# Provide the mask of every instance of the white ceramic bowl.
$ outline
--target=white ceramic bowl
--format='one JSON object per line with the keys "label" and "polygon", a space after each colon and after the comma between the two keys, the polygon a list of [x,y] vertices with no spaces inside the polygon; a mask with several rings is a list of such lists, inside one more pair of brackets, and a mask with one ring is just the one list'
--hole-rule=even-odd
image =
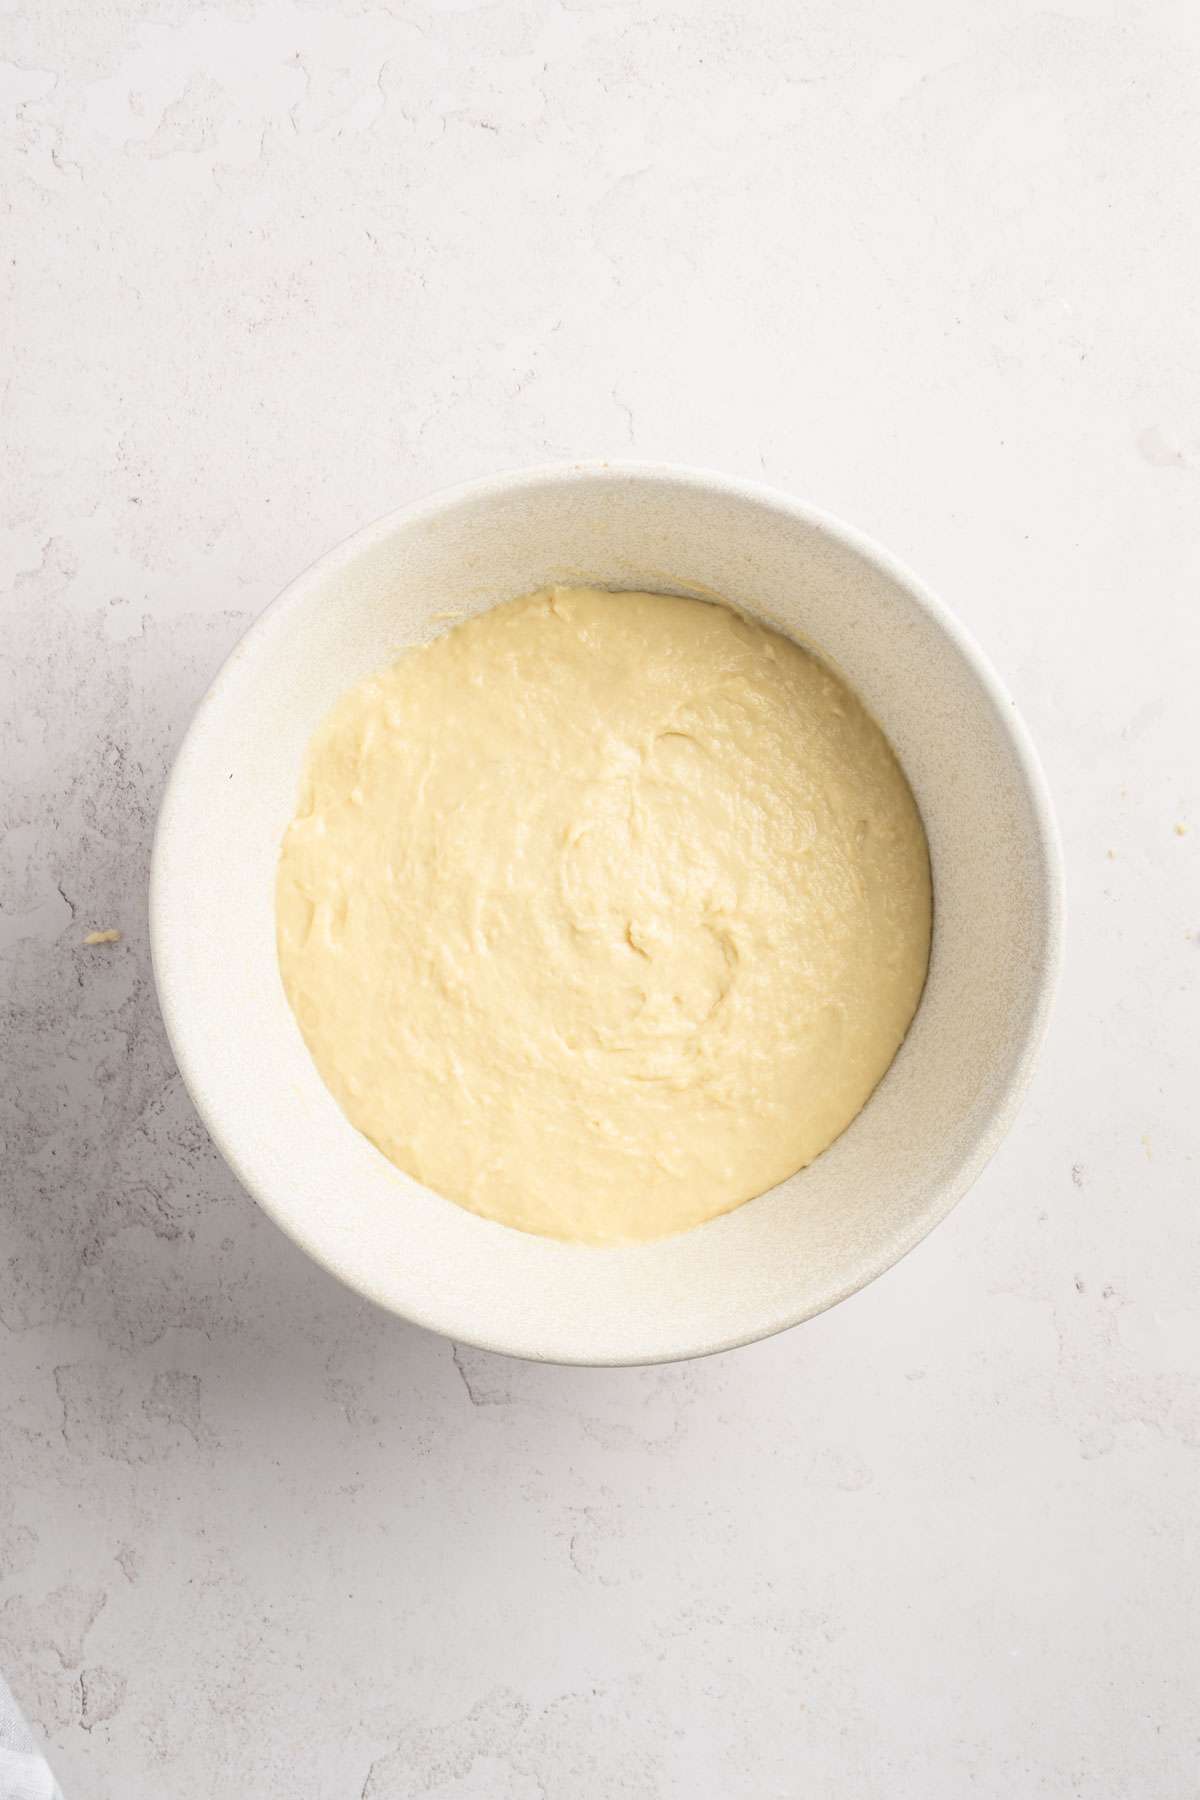
{"label": "white ceramic bowl", "polygon": [[[152,949],[162,1009],[181,1072],[204,1122],[241,1181],[283,1229],[342,1280],[403,1316],[463,1341],[531,1358],[584,1363],[632,1363],[689,1357],[757,1339],[807,1318],[860,1288],[897,1261],[942,1218],[983,1167],[1013,1116],[1046,1021],[1059,953],[1062,899],[1057,837],[1041,771],[1011,699],[954,618],[888,557],[853,532],[777,493],[715,475],[664,466],[569,465],[494,477],[426,499],[366,528],[295,580],[239,643],[198,711],[175,765],[160,814],[151,882]],[[773,1191],[689,1233],[645,1246],[600,1250],[529,1236],[474,1216],[405,1177],[351,1127],[319,1078],[285,1000],[276,962],[273,905],[277,848],[296,801],[302,758],[313,727],[343,689],[463,614],[559,580],[720,595],[817,648],[848,678],[898,750],[925,819],[935,879],[935,925],[929,983],[897,1061],[858,1118],[820,1159]]]}

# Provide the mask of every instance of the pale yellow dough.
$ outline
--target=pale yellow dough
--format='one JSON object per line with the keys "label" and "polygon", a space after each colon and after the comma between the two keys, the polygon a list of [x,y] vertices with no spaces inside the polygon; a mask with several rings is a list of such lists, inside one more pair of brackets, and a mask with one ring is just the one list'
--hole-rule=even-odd
{"label": "pale yellow dough", "polygon": [[345,695],[312,741],[299,813],[287,831],[278,872],[278,948],[286,992],[319,1071],[352,1122],[399,1167],[462,1206],[526,1231],[597,1244],[660,1238],[725,1212],[808,1164],[848,1126],[890,1064],[920,1000],[930,943],[931,899],[926,838],[907,783],[883,735],[840,679],[792,642],[723,606],[670,596],[560,588],[501,605],[449,631]]}

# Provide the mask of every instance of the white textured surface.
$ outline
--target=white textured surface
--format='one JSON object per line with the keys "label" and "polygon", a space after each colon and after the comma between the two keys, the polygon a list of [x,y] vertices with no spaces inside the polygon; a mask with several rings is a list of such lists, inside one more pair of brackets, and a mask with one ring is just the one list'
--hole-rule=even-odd
{"label": "white textured surface", "polygon": [[[1195,1504],[1200,1457],[1195,999],[1200,956],[1195,728],[1200,407],[1194,218],[1200,18],[1193,4],[934,0],[491,6],[476,11],[190,0],[0,0],[4,229],[2,638],[3,1186],[0,1192],[0,1665],[46,1733],[69,1798],[487,1800],[900,1795],[1190,1800],[1195,1786]],[[155,799],[190,706],[244,622],[297,568],[363,519],[443,481],[507,463],[629,450],[765,476],[855,520],[920,568],[991,650],[1036,732],[1059,801],[1074,899],[1065,984],[1030,1103],[986,1177],[935,1236],[869,1291],[791,1335],[719,1360],[649,1372],[559,1372],[460,1351],[367,1309],[290,1248],[225,1175],[171,1073],[146,967],[144,877]],[[116,948],[80,949],[87,928],[123,928]]]}

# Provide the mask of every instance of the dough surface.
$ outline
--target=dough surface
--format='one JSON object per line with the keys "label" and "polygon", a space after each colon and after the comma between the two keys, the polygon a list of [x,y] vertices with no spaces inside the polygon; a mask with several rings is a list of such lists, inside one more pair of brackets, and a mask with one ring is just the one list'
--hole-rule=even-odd
{"label": "dough surface", "polygon": [[925,834],[909,787],[883,735],[841,680],[793,642],[721,605],[670,596],[563,587],[502,604],[460,625],[345,694],[311,743],[298,813],[285,835],[277,881],[278,950],[285,990],[320,1074],[354,1125],[400,1168],[462,1206],[524,1230],[598,1245],[652,1239],[693,1226],[768,1189],[819,1155],[854,1118],[892,1061],[920,999],[930,946],[931,890]]}

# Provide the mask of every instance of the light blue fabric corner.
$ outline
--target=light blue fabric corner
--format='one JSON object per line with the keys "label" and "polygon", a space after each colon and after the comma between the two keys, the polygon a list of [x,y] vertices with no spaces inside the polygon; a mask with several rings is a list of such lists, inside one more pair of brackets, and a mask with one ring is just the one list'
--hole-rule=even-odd
{"label": "light blue fabric corner", "polygon": [[61,1791],[2,1677],[0,1677],[0,1800],[62,1800]]}

